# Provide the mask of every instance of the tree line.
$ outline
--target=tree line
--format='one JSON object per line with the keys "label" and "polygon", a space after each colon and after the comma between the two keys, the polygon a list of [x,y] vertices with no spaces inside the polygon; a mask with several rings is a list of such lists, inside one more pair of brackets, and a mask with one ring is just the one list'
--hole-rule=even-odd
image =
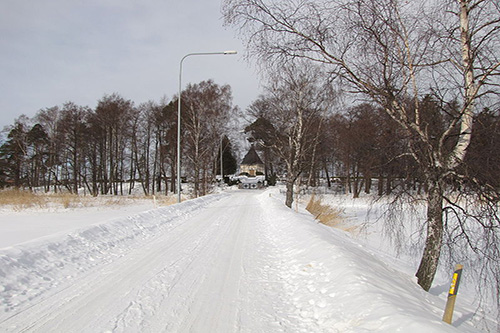
{"label": "tree line", "polygon": [[[7,131],[7,137],[0,147],[0,186],[58,191],[64,189],[76,194],[83,192],[94,196],[105,194],[120,195],[131,193],[135,187],[140,187],[145,195],[173,192],[176,188],[177,138],[177,98],[158,102],[150,101],[136,106],[134,102],[115,93],[101,98],[94,109],[67,101],[63,105],[42,109],[31,119],[22,115]],[[236,110],[232,103],[232,92],[228,85],[219,85],[210,80],[188,85],[182,93],[182,135],[181,139],[182,157],[182,178],[194,183],[194,196],[206,194],[216,173],[220,173],[220,153],[222,149],[225,174],[235,173],[236,162],[228,135],[231,124],[231,115]]]}
{"label": "tree line", "polygon": [[[313,188],[321,184],[329,188],[335,187],[338,192],[351,194],[356,199],[363,192],[370,195],[374,191],[380,196],[404,192],[422,194],[428,192],[428,185],[421,169],[408,151],[411,139],[383,109],[373,102],[365,101],[347,106],[339,102],[339,92],[333,90],[329,82],[310,64],[293,64],[277,73],[271,74],[271,82],[264,91],[248,108],[249,123],[245,128],[247,140],[259,150],[265,165],[265,173],[268,180],[282,178],[287,186],[287,205],[291,207],[293,200],[293,188],[300,176],[300,185]],[[453,189],[479,188],[500,190],[500,108],[486,108],[473,114],[471,140],[459,172],[467,176],[468,180],[449,179],[448,185]],[[419,103],[421,121],[434,145],[439,145],[438,139],[453,125],[454,116],[460,112],[457,100],[443,101],[431,93],[421,97],[418,102],[407,99],[408,104]],[[457,142],[459,127],[454,127],[445,141],[445,147],[449,152]]]}

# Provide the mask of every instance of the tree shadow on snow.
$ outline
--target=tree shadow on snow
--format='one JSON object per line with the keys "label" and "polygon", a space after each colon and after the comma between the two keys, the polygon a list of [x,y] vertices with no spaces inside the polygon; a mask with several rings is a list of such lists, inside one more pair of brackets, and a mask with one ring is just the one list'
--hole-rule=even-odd
{"label": "tree shadow on snow", "polygon": [[444,293],[448,293],[449,289],[449,284],[444,284],[436,286],[435,286],[429,289],[429,293],[435,296],[438,296]]}

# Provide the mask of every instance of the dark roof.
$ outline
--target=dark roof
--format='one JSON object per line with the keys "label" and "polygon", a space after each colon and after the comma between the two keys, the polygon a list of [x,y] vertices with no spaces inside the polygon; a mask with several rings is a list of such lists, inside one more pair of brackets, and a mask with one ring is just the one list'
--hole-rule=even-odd
{"label": "dark roof", "polygon": [[243,165],[249,165],[262,164],[263,166],[263,163],[256,151],[253,145],[243,159],[241,163]]}

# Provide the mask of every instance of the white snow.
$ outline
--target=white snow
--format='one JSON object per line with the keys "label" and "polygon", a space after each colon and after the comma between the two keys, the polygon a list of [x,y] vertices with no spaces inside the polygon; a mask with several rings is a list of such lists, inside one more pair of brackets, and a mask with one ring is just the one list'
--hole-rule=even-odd
{"label": "white snow", "polygon": [[61,232],[67,232],[71,230],[87,226],[98,222],[107,221],[118,218],[123,218],[141,212],[155,208],[154,200],[135,200],[127,200],[126,204],[121,203],[111,204],[105,200],[96,200],[102,204],[101,206],[73,207],[65,208],[61,207],[31,208],[18,211],[6,208],[0,209],[0,248],[6,247]]}
{"label": "white snow", "polygon": [[[207,196],[166,207],[135,213],[122,212],[112,217],[108,211],[87,216],[81,211],[61,212],[59,219],[80,220],[65,226],[54,223],[56,213],[47,213],[48,221],[43,214],[28,213],[3,215],[0,229],[1,235],[10,230],[12,241],[0,236],[0,319],[0,331],[5,332],[265,332],[456,332],[477,332],[466,310],[458,316],[453,326],[441,322],[445,299],[425,292],[418,287],[412,275],[379,258],[377,250],[367,247],[344,231],[319,224],[307,213],[287,209],[276,191],[242,191]],[[31,228],[37,223],[40,230],[49,225],[48,231],[25,235],[23,221]],[[15,241],[17,232],[24,234]],[[4,220],[7,215],[11,222]]]}

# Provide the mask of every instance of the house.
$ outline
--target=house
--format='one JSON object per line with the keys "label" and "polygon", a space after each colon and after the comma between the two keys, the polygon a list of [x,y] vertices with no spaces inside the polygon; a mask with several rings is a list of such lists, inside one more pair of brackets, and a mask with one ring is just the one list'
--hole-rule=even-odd
{"label": "house", "polygon": [[246,174],[252,177],[259,175],[264,175],[264,164],[257,153],[253,145],[243,159],[240,165],[240,174]]}
{"label": "house", "polygon": [[257,153],[253,145],[243,159],[240,165],[240,174],[238,178],[240,183],[238,188],[247,189],[255,189],[262,188],[265,183],[264,168],[264,164]]}

